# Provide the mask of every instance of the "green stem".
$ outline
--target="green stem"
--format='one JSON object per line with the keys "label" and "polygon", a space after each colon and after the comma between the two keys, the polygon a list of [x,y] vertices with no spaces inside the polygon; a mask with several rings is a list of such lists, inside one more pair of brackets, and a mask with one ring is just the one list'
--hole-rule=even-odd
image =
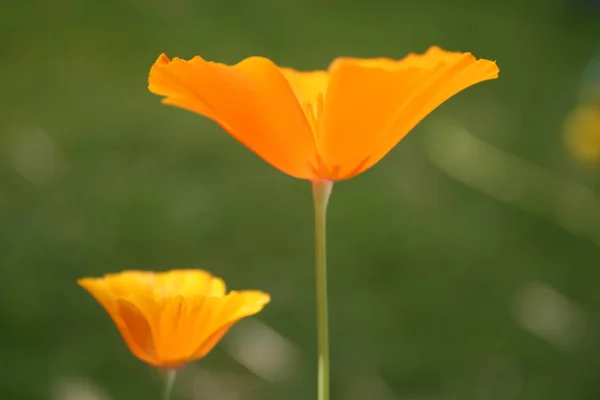
{"label": "green stem", "polygon": [[170,400],[171,396],[172,389],[175,381],[177,370],[175,369],[168,369],[170,370],[166,370],[165,383],[164,389],[163,391],[162,400]]}
{"label": "green stem", "polygon": [[316,286],[317,320],[318,356],[318,400],[329,400],[329,344],[328,321],[327,278],[326,251],[326,214],[328,202],[332,190],[333,182],[329,181],[314,181],[312,186],[315,211],[315,252]]}

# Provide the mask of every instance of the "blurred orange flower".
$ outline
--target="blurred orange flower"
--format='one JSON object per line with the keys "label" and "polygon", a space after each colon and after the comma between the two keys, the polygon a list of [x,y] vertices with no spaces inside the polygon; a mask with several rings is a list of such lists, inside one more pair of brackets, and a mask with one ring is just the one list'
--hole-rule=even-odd
{"label": "blurred orange flower", "polygon": [[161,273],[141,271],[127,271],[98,278],[85,278],[78,280],[78,284],[87,290],[104,308],[110,315],[132,353],[140,359],[151,365],[166,368],[178,368],[186,363],[206,356],[232,325],[242,318],[258,313],[270,300],[269,295],[258,291],[232,291],[226,294],[226,287],[223,281],[202,270],[175,270]]}
{"label": "blurred orange flower", "polygon": [[592,104],[581,104],[569,113],[568,117],[565,123],[565,138],[568,146],[574,155],[582,161],[593,166],[598,166],[600,163],[600,105]]}
{"label": "blurred orange flower", "polygon": [[165,97],[163,103],[176,106],[202,115],[215,121],[233,136],[273,166],[294,177],[311,180],[341,180],[350,178],[370,168],[386,155],[409,131],[439,105],[457,93],[479,82],[497,78],[499,70],[494,61],[476,60],[471,53],[448,52],[433,46],[423,55],[411,54],[400,60],[380,58],[374,59],[340,58],[334,60],[327,71],[301,72],[277,66],[267,58],[250,57],[233,66],[206,61],[198,55],[189,61],[177,58],[171,60],[163,53],[152,66],[149,76],[149,91]]}

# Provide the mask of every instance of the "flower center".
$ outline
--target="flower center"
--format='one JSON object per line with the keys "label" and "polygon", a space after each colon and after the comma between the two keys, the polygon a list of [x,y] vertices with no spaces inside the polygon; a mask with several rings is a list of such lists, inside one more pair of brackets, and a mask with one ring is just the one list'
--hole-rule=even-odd
{"label": "flower center", "polygon": [[320,92],[317,96],[316,101],[312,101],[308,100],[304,102],[303,107],[304,112],[308,123],[313,133],[314,138],[317,145],[319,144],[318,137],[318,123],[319,119],[322,114],[324,102],[324,93]]}

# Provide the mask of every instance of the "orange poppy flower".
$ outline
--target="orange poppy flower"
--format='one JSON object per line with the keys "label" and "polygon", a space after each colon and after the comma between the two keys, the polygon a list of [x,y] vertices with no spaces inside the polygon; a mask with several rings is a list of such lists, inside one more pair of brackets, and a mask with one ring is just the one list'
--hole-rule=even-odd
{"label": "orange poppy flower", "polygon": [[415,126],[433,110],[455,94],[479,82],[497,78],[499,70],[494,61],[478,60],[469,53],[448,52],[436,47],[432,47],[423,55],[411,54],[398,61],[384,58],[371,59],[341,58],[335,59],[327,71],[301,72],[276,66],[272,61],[261,57],[250,57],[232,66],[206,61],[198,55],[188,61],[177,58],[171,60],[163,53],[152,66],[149,76],[149,91],[165,97],[163,103],[179,107],[202,115],[215,121],[233,136],[273,166],[294,177],[311,180],[341,180],[350,178],[370,168],[382,158]]}
{"label": "orange poppy flower", "polygon": [[269,295],[258,291],[232,291],[226,294],[225,282],[207,272],[199,270],[174,270],[168,272],[158,273],[142,271],[127,271],[116,274],[108,274],[101,278],[85,278],[78,280],[78,284],[87,290],[104,308],[113,320],[130,350],[135,356],[151,365],[166,368],[178,368],[186,363],[206,356],[234,323],[243,318],[258,313],[270,300]]}

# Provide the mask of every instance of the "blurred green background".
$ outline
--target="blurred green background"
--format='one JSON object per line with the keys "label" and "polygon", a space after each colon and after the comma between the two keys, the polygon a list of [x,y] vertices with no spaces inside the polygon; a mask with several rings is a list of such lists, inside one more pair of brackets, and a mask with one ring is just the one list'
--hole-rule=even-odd
{"label": "blurred green background", "polygon": [[274,300],[259,316],[235,327],[209,357],[185,368],[176,384],[176,398],[200,400],[316,399],[316,353],[310,184],[280,174],[203,117],[163,105],[146,89],[149,68],[160,53],[187,58],[197,55],[230,64],[250,55],[263,55],[297,69],[321,69],[337,56],[400,57],[433,44],[499,61],[500,79],[473,87],[440,107],[379,164],[361,176],[335,185],[329,216],[330,301],[332,353],[332,400],[544,400],[600,398],[600,175],[596,166],[582,163],[566,144],[563,127],[570,112],[581,104],[582,76],[600,42],[600,6],[597,1],[342,0],[168,0],[23,0],[3,4],[0,21],[0,399],[105,400],[158,399],[159,375],[130,355],[106,313],[74,280],[126,269],[205,268],[224,278],[232,288],[268,290]]}

